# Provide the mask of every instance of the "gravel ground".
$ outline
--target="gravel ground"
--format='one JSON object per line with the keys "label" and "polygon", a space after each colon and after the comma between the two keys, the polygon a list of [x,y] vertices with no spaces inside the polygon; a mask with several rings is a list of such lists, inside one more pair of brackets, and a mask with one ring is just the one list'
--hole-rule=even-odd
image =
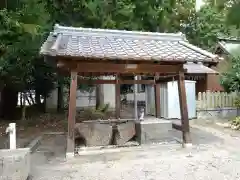
{"label": "gravel ground", "polygon": [[[199,129],[212,135],[221,140],[212,141],[209,143],[200,143],[196,145],[191,149],[182,149],[175,145],[171,145],[165,146],[161,145],[157,145],[135,149],[124,151],[117,153],[97,155],[93,156],[79,157],[69,161],[65,162],[62,157],[52,156],[52,158],[48,158],[42,153],[35,153],[33,156],[32,180],[240,180],[240,152],[238,148],[240,143],[240,136],[233,136],[230,134],[211,128],[194,125],[194,128]],[[63,146],[58,148],[54,147],[60,152],[64,152]]]}

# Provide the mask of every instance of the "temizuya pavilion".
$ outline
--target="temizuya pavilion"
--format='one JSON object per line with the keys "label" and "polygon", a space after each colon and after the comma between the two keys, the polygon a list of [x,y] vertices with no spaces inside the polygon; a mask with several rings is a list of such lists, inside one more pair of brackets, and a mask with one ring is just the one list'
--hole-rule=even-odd
{"label": "temizuya pavilion", "polygon": [[[78,80],[77,76],[115,76],[115,80],[94,80],[90,83],[99,84],[115,84],[116,94],[116,119],[120,119],[120,84],[153,84],[155,89],[155,99],[156,117],[160,117],[160,103],[159,99],[160,93],[159,83],[163,81],[169,81],[173,78],[168,78],[174,75],[178,81],[179,97],[181,116],[181,125],[174,125],[172,126],[182,132],[183,144],[191,144],[190,131],[188,116],[188,111],[186,102],[185,83],[185,74],[188,70],[184,69],[184,64],[191,62],[198,64],[203,64],[208,66],[215,65],[219,62],[218,56],[212,54],[193,45],[189,44],[184,35],[180,33],[159,33],[117,30],[66,27],[59,25],[55,25],[54,31],[50,33],[46,41],[42,46],[40,54],[44,55],[45,57],[55,61],[58,67],[71,72],[71,79],[69,103],[68,126],[67,149],[67,155],[73,155],[75,147],[75,134],[74,134],[76,110],[76,99],[77,83],[87,83],[90,81],[82,80]],[[123,75],[152,75],[154,80],[127,80],[120,80]],[[207,73],[203,70],[197,68],[198,73]],[[195,70],[189,70],[190,73]]]}

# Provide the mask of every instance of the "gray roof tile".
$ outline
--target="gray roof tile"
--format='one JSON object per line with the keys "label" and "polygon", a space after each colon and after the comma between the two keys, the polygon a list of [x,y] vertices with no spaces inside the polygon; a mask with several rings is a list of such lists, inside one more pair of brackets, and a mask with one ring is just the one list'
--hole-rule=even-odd
{"label": "gray roof tile", "polygon": [[82,58],[110,59],[131,60],[145,60],[168,61],[172,60],[177,61],[199,61],[204,62],[217,61],[218,56],[212,54],[188,43],[184,35],[177,33],[176,34],[170,33],[156,33],[146,32],[111,30],[67,27],[56,25],[53,32],[51,32],[49,36],[41,48],[40,54],[54,56],[70,56]]}

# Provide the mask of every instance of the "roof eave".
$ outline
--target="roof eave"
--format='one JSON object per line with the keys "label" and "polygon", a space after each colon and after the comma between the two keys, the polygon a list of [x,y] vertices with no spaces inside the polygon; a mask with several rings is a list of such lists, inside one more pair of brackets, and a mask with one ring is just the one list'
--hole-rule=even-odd
{"label": "roof eave", "polygon": [[202,49],[187,42],[183,41],[179,41],[179,43],[199,53],[210,58],[210,60],[211,58],[214,63],[215,61],[218,62],[219,56],[217,55],[215,55],[207,51]]}

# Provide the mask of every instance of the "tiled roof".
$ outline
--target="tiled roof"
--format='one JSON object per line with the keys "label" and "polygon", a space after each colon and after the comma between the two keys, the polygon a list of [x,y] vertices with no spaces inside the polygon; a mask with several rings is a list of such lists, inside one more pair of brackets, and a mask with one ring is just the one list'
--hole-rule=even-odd
{"label": "tiled roof", "polygon": [[167,61],[188,61],[213,62],[218,61],[218,56],[215,55],[188,43],[184,35],[180,33],[172,34],[174,33],[159,33],[117,30],[101,29],[79,28],[59,26],[60,25],[55,25],[54,32],[51,32],[47,39],[41,48],[40,54],[54,56],[66,56],[82,58],[123,60],[144,60]]}
{"label": "tiled roof", "polygon": [[239,51],[240,49],[240,39],[236,38],[220,38],[218,39],[219,41],[216,49],[220,48],[224,51],[229,54],[233,54]]}

